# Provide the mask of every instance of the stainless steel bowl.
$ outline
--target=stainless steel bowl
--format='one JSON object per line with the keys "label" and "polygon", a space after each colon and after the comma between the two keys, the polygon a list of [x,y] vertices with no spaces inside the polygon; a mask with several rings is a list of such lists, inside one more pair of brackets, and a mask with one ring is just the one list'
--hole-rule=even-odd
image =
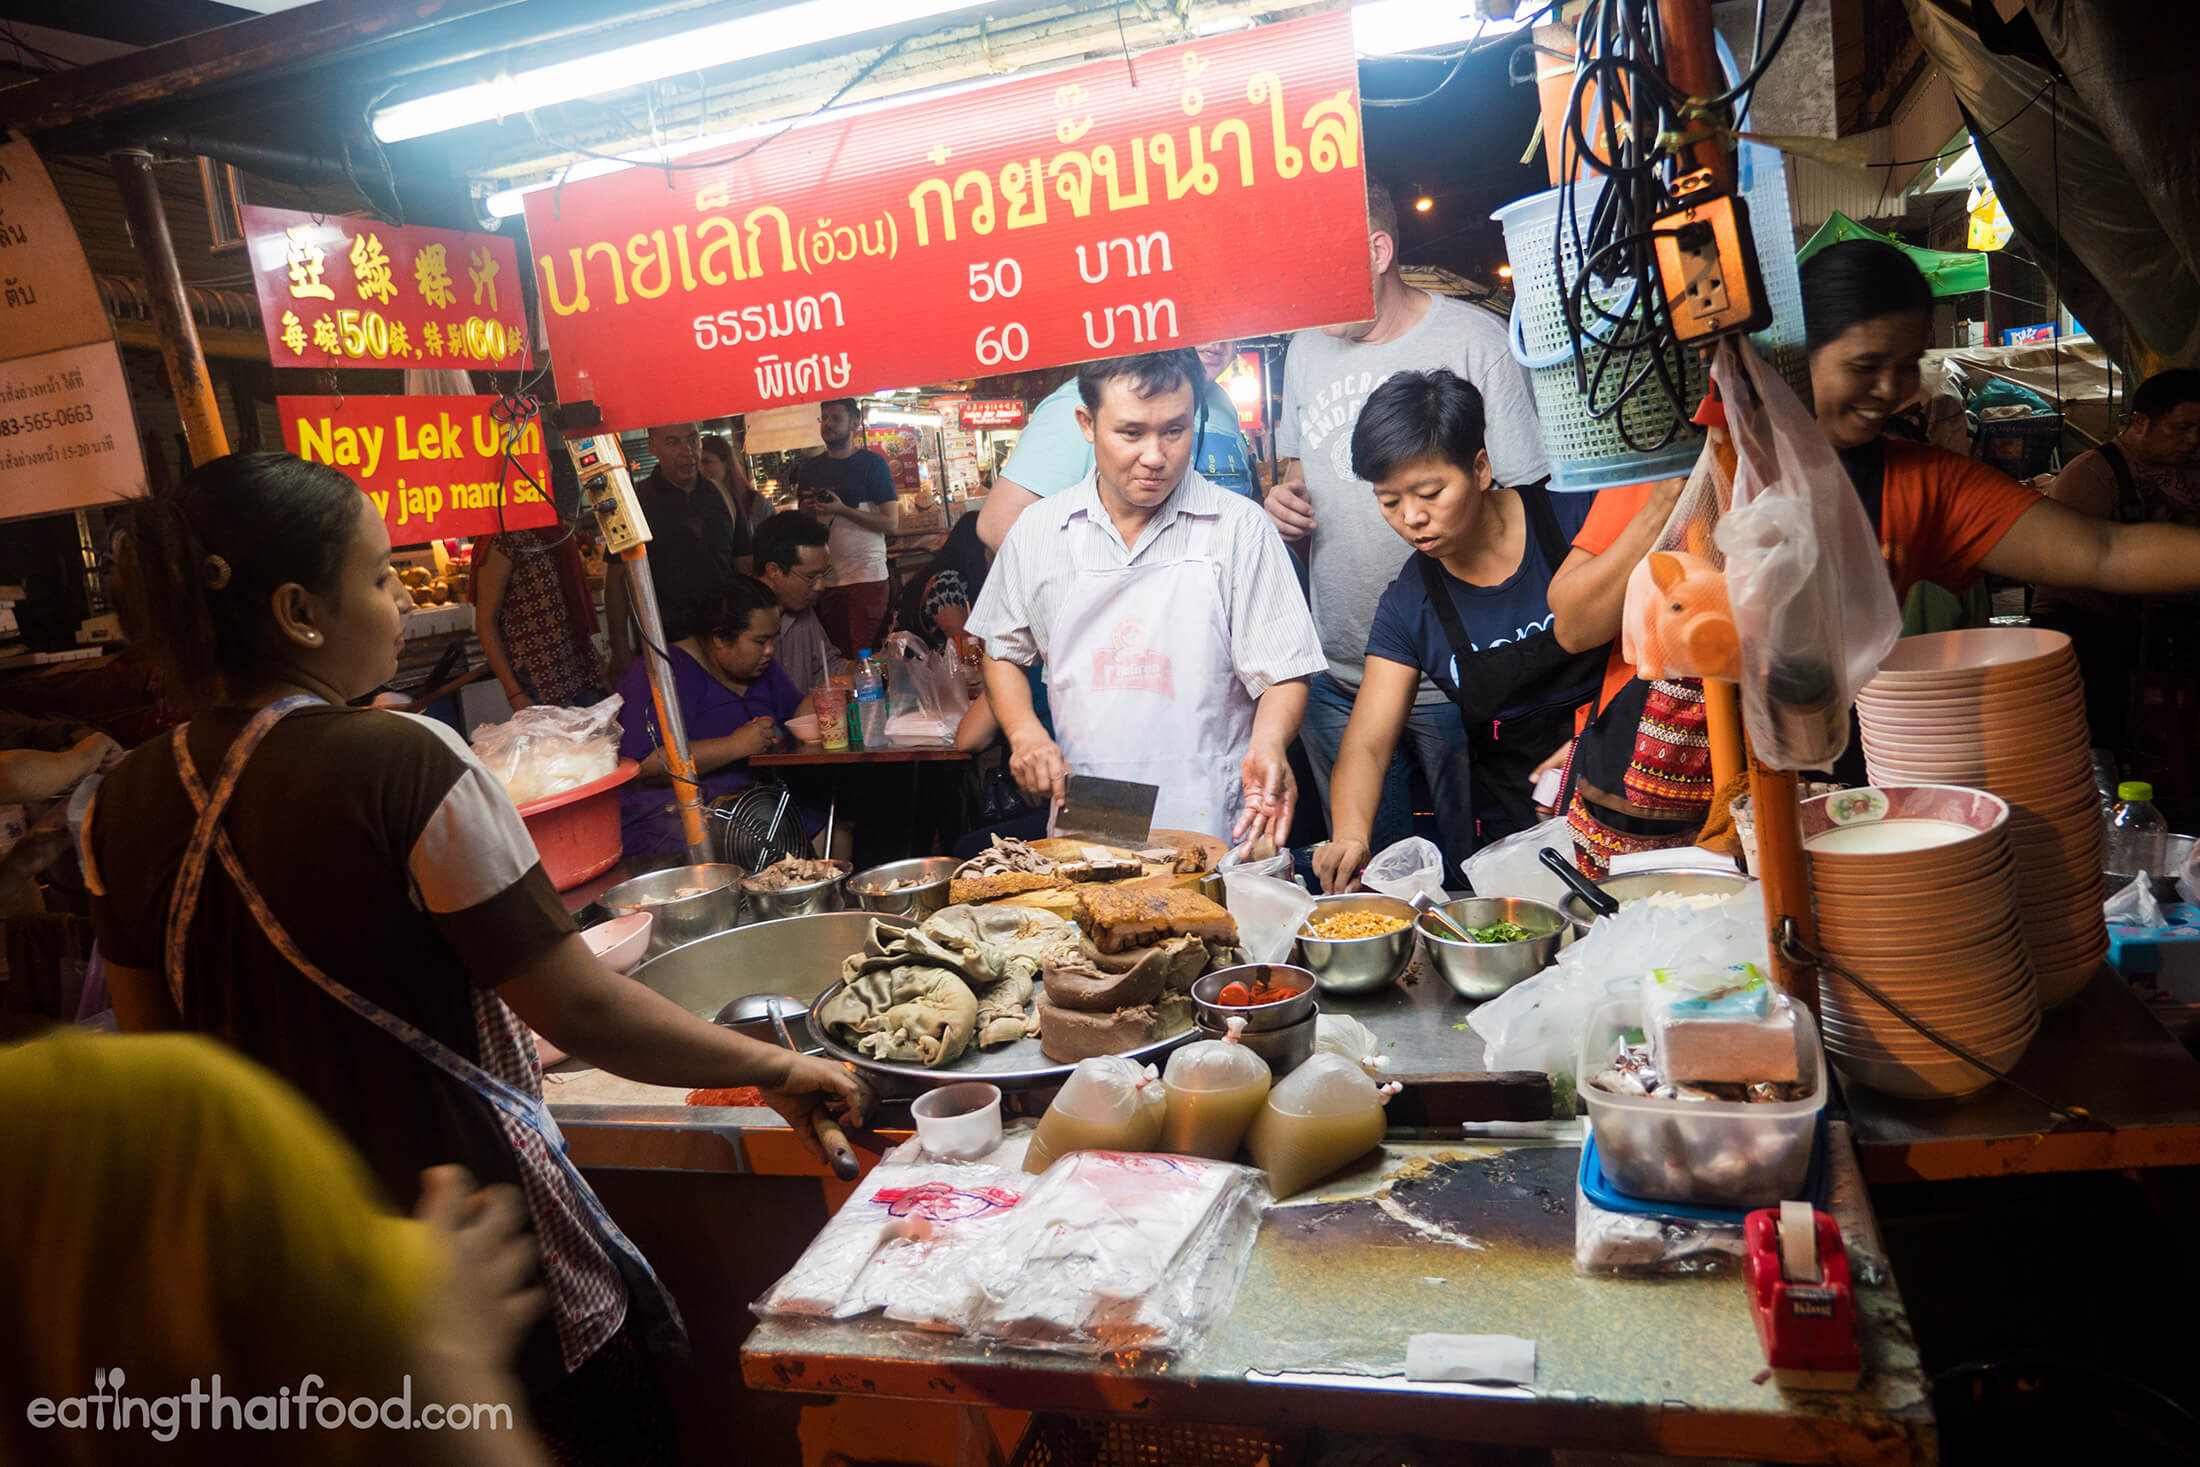
{"label": "stainless steel bowl", "polygon": [[768,921],[800,916],[839,912],[847,908],[846,889],[850,878],[846,863],[836,862],[842,869],[830,879],[794,885],[775,890],[758,887],[755,876],[743,880],[742,890],[754,920]]}
{"label": "stainless steel bowl", "polygon": [[[1310,1014],[1307,1018],[1280,1029],[1259,1031],[1246,1030],[1237,1042],[1266,1062],[1273,1078],[1280,1079],[1312,1056],[1317,1036],[1318,1014]],[[1227,1027],[1210,1024],[1203,1014],[1198,1032],[1201,1038],[1221,1039],[1227,1036]]]}
{"label": "stainless steel bowl", "polygon": [[731,1001],[752,994],[789,994],[806,1004],[841,978],[844,959],[862,950],[874,922],[897,927],[911,925],[904,919],[858,912],[840,912],[759,923],[707,937],[644,962],[629,976],[703,1018],[714,1018]]}
{"label": "stainless steel bowl", "polygon": [[[1250,964],[1214,970],[1196,980],[1191,991],[1201,1021],[1220,1031],[1231,1016],[1245,1017],[1248,1034],[1283,1029],[1313,1015],[1317,990],[1316,978],[1308,969],[1287,965]],[[1232,982],[1244,982],[1250,989],[1265,985],[1294,989],[1290,998],[1264,1004],[1241,1007],[1224,1006],[1216,1001],[1222,988]]]}
{"label": "stainless steel bowl", "polygon": [[1341,994],[1371,993],[1389,986],[1404,973],[1413,959],[1415,911],[1408,902],[1376,893],[1353,893],[1321,896],[1308,922],[1344,913],[1366,911],[1401,919],[1402,926],[1390,933],[1360,938],[1324,939],[1302,933],[1298,941],[1299,959],[1324,991]]}
{"label": "stainless steel bowl", "polygon": [[1556,907],[1523,898],[1472,898],[1447,903],[1437,909],[1463,931],[1503,921],[1511,922],[1537,935],[1510,943],[1461,942],[1443,935],[1427,914],[1419,917],[1417,926],[1438,972],[1459,996],[1476,1002],[1493,998],[1551,964],[1569,924]]}
{"label": "stainless steel bowl", "polygon": [[[599,905],[616,915],[631,911],[649,911],[654,918],[648,952],[652,956],[738,926],[742,915],[742,893],[739,883],[746,873],[731,863],[673,867],[630,879],[613,886],[598,899]],[[685,898],[676,894],[683,888],[710,886],[709,890]]]}
{"label": "stainless steel bowl", "polygon": [[[947,906],[951,875],[960,863],[951,857],[926,857],[886,863],[858,873],[848,882],[848,889],[864,911],[914,917],[920,920]],[[896,881],[921,883],[892,890],[885,889]]]}
{"label": "stainless steel bowl", "polygon": [[[1651,869],[1608,877],[1594,884],[1616,901],[1624,902],[1662,893],[1672,893],[1690,896],[1704,894],[1729,895],[1750,885],[1750,879],[1737,874],[1690,869]],[[1557,905],[1577,935],[1585,933],[1596,918],[1579,896],[1569,893]]]}

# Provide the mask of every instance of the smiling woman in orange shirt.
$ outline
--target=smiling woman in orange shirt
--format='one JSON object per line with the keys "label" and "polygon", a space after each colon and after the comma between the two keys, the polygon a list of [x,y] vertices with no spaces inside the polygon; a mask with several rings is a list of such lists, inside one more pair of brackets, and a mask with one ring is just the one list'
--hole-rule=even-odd
{"label": "smiling woman in orange shirt", "polygon": [[[1861,240],[1832,245],[1804,264],[1802,280],[1814,412],[1877,529],[1898,598],[1922,581],[1965,590],[1983,573],[2041,584],[2126,594],[2166,594],[2200,589],[2200,530],[2168,525],[2115,523],[2083,517],[1982,464],[1939,448],[1883,436],[1887,418],[1915,397],[1931,324],[1931,289],[1905,254],[1884,242]],[[1576,744],[1570,808],[1579,865],[1601,875],[1613,853],[1691,844],[1701,829],[1712,792],[1700,752],[1700,691],[1691,711],[1689,688],[1648,691],[1615,653],[1595,717]],[[1583,646],[1616,633],[1629,572],[1652,547],[1678,494],[1678,481],[1603,491],[1551,584],[1548,596],[1561,637]]]}

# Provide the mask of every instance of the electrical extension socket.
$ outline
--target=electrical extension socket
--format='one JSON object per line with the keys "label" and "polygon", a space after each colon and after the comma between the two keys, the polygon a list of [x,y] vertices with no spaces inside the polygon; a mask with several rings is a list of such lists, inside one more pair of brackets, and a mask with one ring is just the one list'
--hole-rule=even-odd
{"label": "electrical extension socket", "polygon": [[1772,316],[1749,225],[1746,202],[1731,194],[1708,194],[1709,174],[1699,174],[1682,181],[1684,206],[1656,220],[1653,244],[1674,338],[1687,343],[1708,342],[1723,335],[1760,330],[1771,324]]}
{"label": "electrical extension socket", "polygon": [[566,446],[581,484],[581,491],[598,520],[608,550],[616,555],[651,541],[652,534],[638,501],[617,435],[601,434],[587,437],[568,437]]}

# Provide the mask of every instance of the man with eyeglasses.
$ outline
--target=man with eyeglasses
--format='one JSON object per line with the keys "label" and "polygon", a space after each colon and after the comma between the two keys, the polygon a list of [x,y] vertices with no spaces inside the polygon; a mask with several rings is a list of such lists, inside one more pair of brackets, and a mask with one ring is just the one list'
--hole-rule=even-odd
{"label": "man with eyeglasses", "polygon": [[793,509],[773,514],[757,531],[753,553],[757,577],[772,591],[781,608],[780,634],[774,657],[798,688],[808,689],[818,682],[821,669],[840,661],[814,607],[830,567],[829,530],[814,517]]}

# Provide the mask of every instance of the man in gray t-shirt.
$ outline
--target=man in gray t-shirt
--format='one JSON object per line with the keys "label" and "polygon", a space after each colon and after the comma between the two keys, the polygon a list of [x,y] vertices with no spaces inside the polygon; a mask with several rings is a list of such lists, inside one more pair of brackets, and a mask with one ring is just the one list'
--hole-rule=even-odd
{"label": "man in gray t-shirt", "polygon": [[[1264,502],[1278,530],[1308,561],[1313,614],[1329,667],[1315,679],[1301,735],[1326,813],[1329,777],[1357,690],[1370,629],[1379,597],[1413,553],[1385,523],[1369,485],[1352,475],[1350,441],[1361,408],[1371,392],[1396,372],[1449,368],[1477,388],[1483,399],[1492,472],[1497,483],[1517,487],[1547,477],[1547,462],[1527,375],[1511,356],[1506,323],[1488,310],[1412,288],[1402,280],[1397,253],[1398,215],[1386,190],[1370,181],[1369,206],[1375,316],[1367,323],[1298,332],[1292,339],[1284,372],[1278,451],[1293,464]],[[1432,791],[1449,873],[1474,845],[1463,730],[1456,708],[1426,679],[1389,774],[1374,831],[1374,850],[1411,834],[1408,758],[1419,763]]]}

